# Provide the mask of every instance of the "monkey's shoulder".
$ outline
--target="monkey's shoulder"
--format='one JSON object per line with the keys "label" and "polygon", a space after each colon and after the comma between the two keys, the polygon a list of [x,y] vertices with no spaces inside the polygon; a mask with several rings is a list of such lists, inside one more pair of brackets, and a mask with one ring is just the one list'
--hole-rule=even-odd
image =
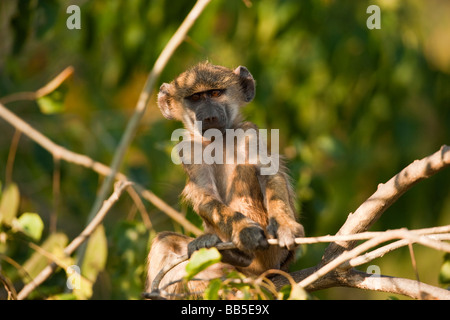
{"label": "monkey's shoulder", "polygon": [[259,130],[259,127],[255,124],[253,122],[247,121],[242,121],[238,126],[239,129],[243,129],[245,131],[249,129]]}

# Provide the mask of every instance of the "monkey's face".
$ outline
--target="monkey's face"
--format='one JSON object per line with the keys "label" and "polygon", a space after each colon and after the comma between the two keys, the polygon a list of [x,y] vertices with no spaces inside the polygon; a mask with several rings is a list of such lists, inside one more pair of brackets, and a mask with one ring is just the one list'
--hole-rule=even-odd
{"label": "monkey's face", "polygon": [[199,133],[203,133],[207,130],[213,128],[218,129],[223,133],[225,129],[230,128],[230,123],[229,122],[233,120],[232,112],[239,107],[234,105],[231,98],[227,95],[227,89],[216,88],[206,91],[197,92],[189,96],[184,98],[184,103],[186,115],[184,121],[186,126],[190,127],[194,125]]}
{"label": "monkey's face", "polygon": [[165,83],[161,86],[158,96],[158,105],[163,115],[168,119],[175,119],[183,122],[186,128],[192,132],[196,131],[202,135],[206,130],[214,128],[219,130],[223,133],[228,128],[232,128],[239,112],[239,108],[253,99],[255,92],[255,83],[253,77],[245,67],[240,66],[233,71],[224,67],[214,65],[207,63],[203,63],[198,65],[182,74],[169,84]]}

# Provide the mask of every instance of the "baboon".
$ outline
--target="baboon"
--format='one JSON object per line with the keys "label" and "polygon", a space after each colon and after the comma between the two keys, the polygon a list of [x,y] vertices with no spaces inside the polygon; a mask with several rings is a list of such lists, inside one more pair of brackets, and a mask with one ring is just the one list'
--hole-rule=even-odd
{"label": "baboon", "polygon": [[[222,251],[222,262],[211,267],[198,276],[202,278],[213,278],[223,276],[223,269],[235,269],[249,276],[259,275],[269,269],[285,269],[292,260],[295,247],[294,238],[304,236],[303,226],[295,220],[294,195],[285,167],[281,165],[276,173],[268,175],[260,174],[265,165],[259,161],[251,163],[248,158],[250,140],[256,138],[247,136],[243,146],[233,140],[234,158],[240,153],[245,153],[246,163],[238,163],[227,161],[209,164],[184,161],[183,166],[189,179],[182,193],[183,197],[203,219],[205,234],[195,239],[172,232],[164,232],[157,235],[153,242],[148,258],[148,267],[147,290],[160,269],[175,258],[186,253],[191,254],[196,250],[203,247],[211,247],[222,241],[232,241],[237,249]],[[210,129],[214,129],[225,137],[233,130],[242,129],[258,129],[255,124],[244,120],[239,108],[253,100],[255,93],[255,81],[247,68],[240,66],[233,70],[204,61],[183,73],[170,83],[162,83],[158,96],[158,105],[165,118],[182,121],[192,139],[190,143],[199,143],[203,151],[214,139],[200,139]],[[184,274],[185,262],[167,273],[160,286],[181,278]],[[205,282],[190,282],[189,290],[200,291],[205,287]],[[179,282],[165,289],[170,293],[180,293],[183,289]],[[269,246],[267,238],[278,238],[279,246]],[[192,155],[183,155],[184,159],[192,160]],[[223,149],[230,147],[223,142]],[[262,142],[256,137],[258,146]],[[226,149],[222,154],[225,160]]]}

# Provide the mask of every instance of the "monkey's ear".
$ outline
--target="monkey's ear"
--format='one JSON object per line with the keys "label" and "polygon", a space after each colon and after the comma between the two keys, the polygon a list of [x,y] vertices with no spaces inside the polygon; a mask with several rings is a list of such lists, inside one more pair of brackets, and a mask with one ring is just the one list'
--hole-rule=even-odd
{"label": "monkey's ear", "polygon": [[162,113],[165,118],[170,120],[174,119],[174,118],[171,112],[171,97],[169,93],[170,84],[164,83],[163,83],[160,88],[158,95],[158,106]]}
{"label": "monkey's ear", "polygon": [[242,66],[238,66],[234,71],[234,73],[240,77],[240,83],[244,96],[245,102],[249,102],[252,101],[255,95],[255,81],[253,77],[246,67]]}

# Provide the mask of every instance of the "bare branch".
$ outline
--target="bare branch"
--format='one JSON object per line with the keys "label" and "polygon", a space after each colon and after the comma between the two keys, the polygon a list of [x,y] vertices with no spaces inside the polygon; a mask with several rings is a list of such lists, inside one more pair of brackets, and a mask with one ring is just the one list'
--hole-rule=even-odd
{"label": "bare branch", "polygon": [[0,103],[6,104],[14,101],[25,100],[35,100],[48,94],[52,92],[56,89],[69,77],[74,73],[74,69],[71,65],[65,69],[52,80],[43,87],[33,92],[24,92],[14,93],[10,95],[4,97],[0,99]]}
{"label": "bare branch", "polygon": [[[101,169],[107,171],[107,176],[101,187],[95,203],[89,215],[88,219],[90,222],[83,232],[67,246],[64,252],[69,255],[80,246],[103,219],[109,208],[105,211],[102,209],[109,204],[107,200],[100,209],[101,204],[113,182],[117,177],[120,166],[127,148],[134,136],[140,120],[145,112],[153,88],[159,76],[169,59],[176,49],[182,42],[188,31],[199,16],[210,0],[198,0],[196,4],[180,27],[171,39],[157,60],[154,67],[148,77],[143,90],[139,98],[135,111],[128,124],[124,134],[114,155],[111,168],[108,168],[97,163],[96,167]],[[57,159],[62,159],[61,153],[63,149],[19,118],[0,104],[0,114],[3,118],[30,137],[37,132],[37,138],[42,146],[51,152]],[[43,282],[56,269],[56,264],[53,263],[47,267],[35,278],[33,282],[25,286],[19,294],[18,298],[23,300],[37,286]],[[15,96],[2,100],[11,101],[19,98],[26,99],[36,99],[41,94],[46,94],[47,86],[32,95]],[[71,155],[70,159],[87,160],[92,167],[94,163],[87,157],[69,152]],[[110,198],[113,202],[117,201],[116,190]],[[155,200],[154,194],[148,191],[146,196]],[[62,77],[58,77],[48,85],[56,84]],[[158,199],[159,205],[163,205],[162,200]],[[194,230],[199,231],[196,227]]]}
{"label": "bare branch", "polygon": [[[136,210],[138,210],[141,216],[141,218],[146,228],[149,230],[153,228],[153,226],[149,216],[149,214],[146,209],[145,206],[136,190],[133,188],[128,188],[127,190],[135,205]],[[133,220],[134,218],[134,213],[132,216],[128,215],[128,219]]]}
{"label": "bare branch", "polygon": [[4,287],[8,294],[8,299],[16,300],[17,298],[17,293],[14,286],[11,282],[10,279],[3,275],[1,271],[0,272],[0,282],[3,283]]}
{"label": "bare branch", "polygon": [[[152,92],[156,82],[168,61],[178,47],[184,39],[187,33],[210,1],[211,0],[197,0],[196,4],[167,44],[156,61],[154,66],[147,79],[143,89],[140,94],[138,101],[133,114],[128,122],[127,126],[124,133],[114,154],[110,168],[110,172],[104,180],[101,186],[92,208],[88,216],[88,222],[92,219],[103,201],[106,197],[113,183],[123,161],[124,156],[137,130],[139,123],[145,112]],[[79,254],[79,262],[83,261],[85,246],[81,246]]]}
{"label": "bare branch", "polygon": [[[366,232],[360,234],[337,236],[308,237],[295,239],[296,244],[309,244],[327,242],[344,241],[369,240],[352,250],[344,253],[326,265],[321,268],[316,267],[296,272],[293,273],[295,280],[299,282],[299,285],[311,291],[337,285],[339,282],[335,273],[330,277],[326,277],[327,274],[334,270],[339,268],[340,272],[349,272],[350,264],[346,263],[353,258],[357,257],[364,252],[384,242],[396,239],[405,239],[406,245],[413,242],[421,244],[441,251],[450,252],[450,244],[445,243],[438,240],[439,238],[450,239],[450,226],[445,226],[408,231],[404,229],[390,230],[382,232]],[[163,268],[153,280],[151,287],[151,292],[149,296],[159,296],[159,285],[166,273],[184,261],[188,260],[188,255],[182,255]],[[237,248],[232,242],[224,242],[216,245],[217,250],[224,250]],[[268,239],[269,245],[278,245],[278,239]],[[275,280],[277,287],[281,287],[286,281]],[[320,280],[320,285],[313,284]]]}
{"label": "bare branch", "polygon": [[369,240],[349,251],[345,251],[340,255],[300,282],[299,285],[305,288],[312,283],[325,275],[331,271],[340,267],[343,263],[384,242],[396,239],[407,239],[411,242],[414,242],[440,250],[450,252],[450,244],[445,243],[423,236],[418,235],[404,229],[399,229],[397,230],[392,230],[384,232],[382,235],[373,238]]}
{"label": "bare branch", "polygon": [[[2,104],[0,102],[0,117],[21,132],[52,154],[55,159],[59,159],[78,165],[85,167],[94,171],[101,175],[106,176],[110,175],[111,169],[102,163],[96,161],[85,155],[73,152],[55,143],[9,110]],[[184,227],[186,231],[198,235],[203,232],[186,219],[183,214],[174,209],[152,192],[148,190],[136,183],[134,183],[135,188],[141,193],[143,197],[154,205],[160,210],[165,213],[171,218]],[[116,173],[115,178],[122,181],[130,181],[123,173]]]}
{"label": "bare branch", "polygon": [[[129,182],[123,182],[121,181],[116,184],[115,189],[111,196],[104,202],[98,213],[85,229],[74,239],[72,241],[63,251],[65,255],[70,256],[93,232],[103,220],[111,208],[118,200],[124,189],[130,186],[132,184]],[[58,265],[54,262],[53,262],[42,270],[33,280],[33,281],[24,286],[17,296],[19,300],[25,299],[34,289],[45,281],[56,269]]]}
{"label": "bare branch", "polygon": [[[341,268],[345,269],[349,269],[369,262],[375,259],[383,256],[387,253],[391,252],[401,247],[405,246],[409,244],[409,240],[405,239],[402,239],[381,247],[365,254],[351,259],[343,264]],[[438,234],[440,235],[435,235],[430,238],[440,240],[450,240],[450,234]]]}
{"label": "bare branch", "polygon": [[53,179],[52,183],[53,193],[53,209],[50,215],[50,224],[49,229],[50,233],[56,232],[57,228],[57,221],[59,210],[61,187],[61,163],[60,158],[54,156],[53,159],[54,164],[53,167]]}
{"label": "bare branch", "polygon": [[417,299],[431,299],[450,300],[450,291],[433,286],[417,281],[408,279],[369,274],[352,269],[350,272],[346,273],[344,277],[339,277],[339,284],[342,286],[362,289],[367,290],[379,291],[386,292],[408,296]]}
{"label": "bare branch", "polygon": [[[443,145],[440,150],[433,154],[420,160],[416,160],[391,179],[386,184],[380,184],[376,192],[357,209],[354,213],[349,215],[346,221],[336,235],[345,235],[363,232],[372,226],[385,211],[391,205],[403,194],[418,182],[431,176],[450,165],[450,146]],[[356,244],[353,242],[336,242],[329,245],[325,252],[323,262],[325,263],[343,252],[352,248]]]}
{"label": "bare branch", "polygon": [[12,181],[13,169],[16,153],[20,138],[22,134],[21,131],[20,131],[16,129],[12,139],[10,149],[8,155],[5,173],[5,179],[6,185],[9,185]]}

